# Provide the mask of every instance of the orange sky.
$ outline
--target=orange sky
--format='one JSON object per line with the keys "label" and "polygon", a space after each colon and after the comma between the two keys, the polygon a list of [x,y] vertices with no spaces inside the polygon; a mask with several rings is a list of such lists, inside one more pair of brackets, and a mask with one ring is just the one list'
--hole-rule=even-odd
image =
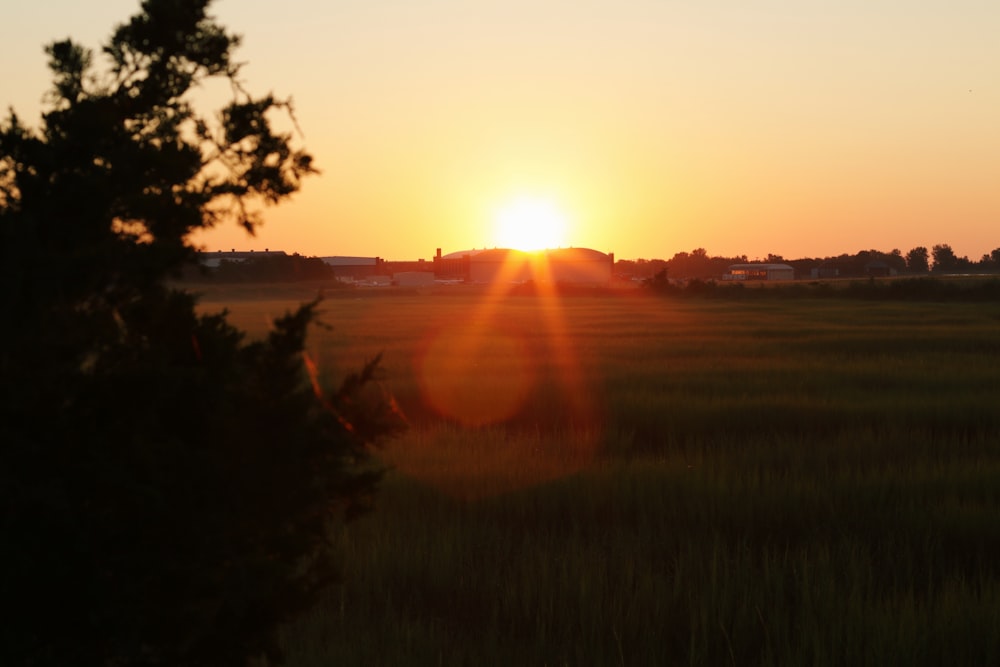
{"label": "orange sky", "polygon": [[[240,55],[249,89],[294,97],[306,145],[322,170],[292,201],[266,213],[267,222],[254,240],[235,228],[218,229],[197,239],[209,249],[282,249],[312,255],[361,255],[405,259],[496,244],[495,212],[517,197],[542,197],[564,211],[567,243],[615,253],[618,258],[665,257],[701,246],[714,255],[775,253],[790,258],[950,243],[957,253],[976,259],[1000,245],[1000,4],[987,0],[945,2],[777,0],[762,1],[576,0],[431,0],[421,1],[219,0],[212,10],[226,26],[246,37]],[[49,85],[42,44],[69,35],[94,48],[139,6],[137,0],[104,0],[100,3],[42,0],[7,8],[0,48],[4,99],[27,121],[38,117],[40,96]]]}

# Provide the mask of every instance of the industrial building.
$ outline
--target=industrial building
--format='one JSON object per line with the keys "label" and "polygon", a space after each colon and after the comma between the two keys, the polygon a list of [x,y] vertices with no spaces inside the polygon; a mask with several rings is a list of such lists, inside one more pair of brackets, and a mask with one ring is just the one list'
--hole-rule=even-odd
{"label": "industrial building", "polygon": [[434,259],[434,273],[437,278],[457,280],[474,283],[524,283],[528,282],[604,286],[609,284],[613,275],[614,255],[586,248],[563,248],[532,252],[497,248],[491,249],[459,251],[442,256],[439,248]]}

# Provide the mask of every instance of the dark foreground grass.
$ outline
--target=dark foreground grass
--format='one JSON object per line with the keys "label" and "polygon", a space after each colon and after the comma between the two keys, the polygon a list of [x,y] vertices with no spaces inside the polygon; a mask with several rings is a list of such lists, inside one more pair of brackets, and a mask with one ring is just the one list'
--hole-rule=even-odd
{"label": "dark foreground grass", "polygon": [[[335,327],[314,340],[313,354],[332,370],[383,349],[391,387],[413,419],[411,432],[382,453],[395,470],[387,477],[376,512],[338,534],[344,553],[344,579],[314,612],[286,630],[285,643],[291,665],[649,665],[1000,664],[1000,304],[860,302],[827,299],[728,303],[618,298],[507,298],[485,306],[478,296],[424,296],[331,302],[327,320]],[[496,423],[472,426],[425,400],[429,380],[421,355],[447,325],[461,330],[469,320],[484,322],[475,337],[514,336],[530,376],[520,402]],[[502,373],[463,343],[450,348],[471,362],[436,369],[462,390],[503,399]],[[256,317],[249,301],[236,316]]]}
{"label": "dark foreground grass", "polygon": [[[845,455],[840,441],[810,443],[807,455],[789,442],[744,442],[693,458],[607,462],[559,481],[470,503],[398,476],[386,486],[379,511],[344,534],[345,580],[314,614],[289,630],[286,641],[294,664],[535,664],[833,664],[996,664],[1000,657],[1000,589],[996,557],[1000,549],[1000,467],[995,459],[976,455],[943,462],[939,456],[898,458],[904,442],[857,440]],[[996,445],[978,441],[965,447],[989,450]]]}

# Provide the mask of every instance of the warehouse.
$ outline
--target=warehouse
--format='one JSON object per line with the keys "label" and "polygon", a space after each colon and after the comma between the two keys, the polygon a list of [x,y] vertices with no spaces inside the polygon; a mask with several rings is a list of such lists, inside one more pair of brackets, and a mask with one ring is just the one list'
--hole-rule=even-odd
{"label": "warehouse", "polygon": [[562,248],[545,251],[544,255],[549,281],[555,283],[604,286],[609,284],[613,275],[614,255],[586,248]]}
{"label": "warehouse", "polygon": [[604,286],[609,284],[613,273],[614,255],[585,248],[564,248],[533,252],[499,248],[495,249],[461,251],[442,256],[439,251],[434,260],[434,270],[438,278],[459,278],[472,283],[522,283],[529,282]]}
{"label": "warehouse", "polygon": [[772,281],[777,280],[794,280],[794,270],[792,266],[786,264],[764,263],[749,263],[747,264],[735,264],[728,267],[728,273],[722,277],[726,280],[741,281],[764,280]]}

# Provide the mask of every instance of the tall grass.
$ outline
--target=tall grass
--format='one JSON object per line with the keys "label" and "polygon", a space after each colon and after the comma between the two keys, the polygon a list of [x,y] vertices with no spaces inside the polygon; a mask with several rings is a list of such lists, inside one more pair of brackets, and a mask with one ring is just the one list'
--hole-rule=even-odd
{"label": "tall grass", "polygon": [[[910,303],[807,299],[731,302],[626,298],[505,298],[486,305],[476,296],[408,296],[328,301],[329,330],[315,335],[311,352],[333,376],[361,358],[384,352],[387,382],[412,419],[411,431],[380,453],[392,468],[374,513],[337,534],[344,555],[342,584],[330,588],[325,603],[286,631],[285,644],[292,665],[577,665],[1000,664],[1000,404],[1000,304]],[[487,322],[476,334],[516,336],[532,377],[517,408],[493,424],[468,425],[428,404],[420,357],[428,339],[476,318]],[[502,391],[490,376],[457,364],[448,371],[468,391]],[[233,303],[234,315],[253,319],[258,303]]]}
{"label": "tall grass", "polygon": [[702,452],[685,460],[604,462],[572,476],[472,502],[411,479],[396,477],[387,485],[379,512],[344,533],[345,581],[332,590],[327,605],[289,631],[288,640],[295,664],[325,664],[334,658],[346,664],[992,664],[1000,651],[995,631],[1000,603],[995,555],[998,547],[997,464],[910,464],[901,470],[869,465],[862,453],[879,447],[868,440],[842,461],[836,443],[815,443],[807,455],[782,443],[745,443],[723,455]]}

